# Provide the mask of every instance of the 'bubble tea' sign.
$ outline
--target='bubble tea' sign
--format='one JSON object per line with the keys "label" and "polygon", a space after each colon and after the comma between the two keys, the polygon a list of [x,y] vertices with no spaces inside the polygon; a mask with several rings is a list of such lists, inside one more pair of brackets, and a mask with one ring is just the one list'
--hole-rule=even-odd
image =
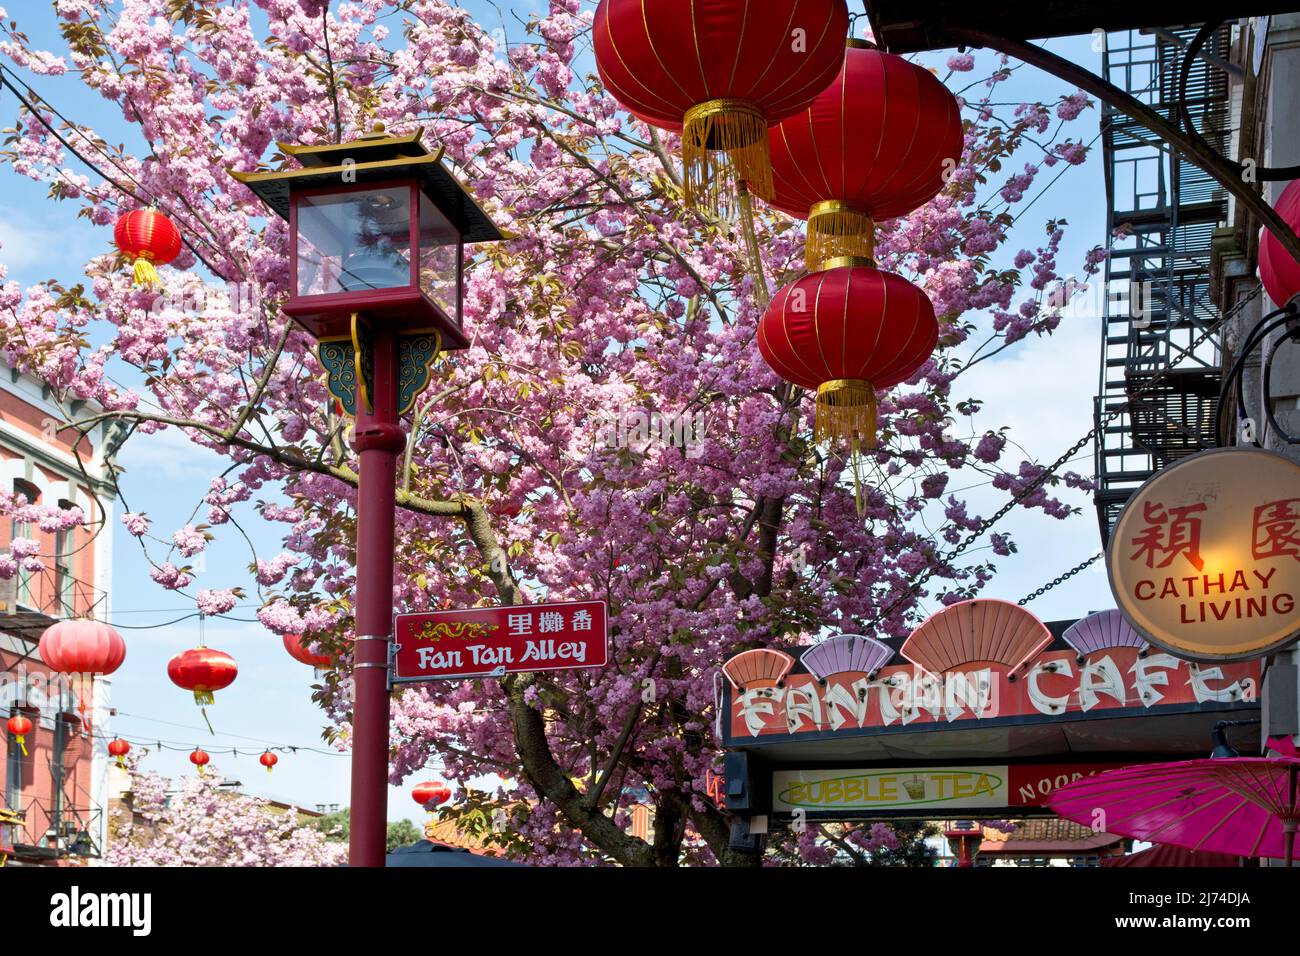
{"label": "'bubble tea' sign", "polygon": [[401,614],[395,616],[395,650],[392,680],[397,683],[472,677],[503,676],[507,673],[604,667],[608,661],[607,610],[603,600]]}

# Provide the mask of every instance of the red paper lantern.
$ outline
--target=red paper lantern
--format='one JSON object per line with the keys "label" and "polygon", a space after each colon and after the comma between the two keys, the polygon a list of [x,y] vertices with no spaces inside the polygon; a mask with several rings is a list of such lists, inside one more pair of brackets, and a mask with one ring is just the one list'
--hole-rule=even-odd
{"label": "red paper lantern", "polygon": [[114,240],[120,251],[134,261],[134,281],[136,285],[153,285],[159,282],[156,266],[165,265],[171,262],[180,254],[182,243],[180,232],[167,216],[153,209],[130,211],[118,218],[114,231]]}
{"label": "red paper lantern", "polygon": [[124,759],[126,755],[130,750],[130,746],[128,742],[120,738],[116,738],[108,743],[107,747],[108,753],[116,758],[117,765],[120,769],[125,767]]}
{"label": "red paper lantern", "polygon": [[198,768],[199,775],[203,775],[205,765],[209,763],[210,759],[210,755],[201,749],[196,747],[194,751],[189,756],[190,762]]}
{"label": "red paper lantern", "polygon": [[412,789],[412,797],[416,803],[430,810],[434,807],[446,802],[451,797],[451,791],[447,784],[441,781],[436,780],[419,783]]}
{"label": "red paper lantern", "polygon": [[[1278,306],[1284,305],[1300,292],[1300,266],[1266,227],[1262,231],[1259,254],[1259,274],[1269,296]],[[1275,204],[1275,209],[1281,218],[1294,230],[1300,231],[1300,180],[1295,180],[1286,186]]]}
{"label": "red paper lantern", "polygon": [[767,135],[769,125],[806,108],[833,79],[841,65],[843,40],[849,30],[846,0],[762,0],[601,0],[594,17],[593,44],[598,70],[606,89],[631,113],[653,126],[682,133],[687,204],[719,211],[727,206],[735,177],[748,181],[752,190],[764,199],[772,194]]}
{"label": "red paper lantern", "polygon": [[274,766],[278,763],[278,759],[277,755],[269,751],[265,751],[259,758],[260,763],[267,769],[268,773],[272,772]]}
{"label": "red paper lantern", "polygon": [[60,621],[46,629],[39,640],[38,650],[41,658],[52,672],[71,675],[79,711],[85,714],[86,685],[93,684],[93,676],[111,674],[119,668],[126,656],[125,642],[119,633],[107,624],[86,618]]}
{"label": "red paper lantern", "polygon": [[54,672],[72,674],[111,674],[123,663],[126,653],[125,642],[116,630],[104,623],[88,619],[72,619],[55,623],[42,633],[38,647],[42,659]]}
{"label": "red paper lantern", "polygon": [[211,705],[214,701],[214,692],[229,686],[236,678],[238,671],[237,665],[231,656],[218,650],[200,646],[182,652],[172,657],[167,666],[168,677],[177,685],[193,692],[197,705]]}
{"label": "red paper lantern", "polygon": [[874,221],[906,215],[933,198],[960,161],[965,140],[957,99],[931,72],[899,56],[875,49],[864,41],[850,39],[840,74],[807,109],[773,127],[769,133],[774,187],[770,204],[790,215],[810,220],[806,262],[810,271],[816,271],[824,260],[845,255],[872,257]]}
{"label": "red paper lantern", "polygon": [[285,634],[283,640],[285,649],[295,660],[319,669],[326,668],[332,666],[332,658],[327,655],[313,653],[303,643],[303,637],[299,635]]}
{"label": "red paper lantern", "polygon": [[760,351],[771,368],[786,381],[817,392],[816,440],[839,439],[869,447],[875,444],[876,390],[893,386],[915,374],[937,345],[938,325],[932,306],[923,291],[898,275],[876,269],[863,260],[832,260],[830,270],[807,275],[779,291],[760,321],[757,335]]}
{"label": "red paper lantern", "polygon": [[33,731],[33,722],[24,715],[19,714],[10,717],[7,722],[7,730],[15,737],[15,741],[19,746],[24,757],[28,756],[28,752],[25,746],[26,735]]}

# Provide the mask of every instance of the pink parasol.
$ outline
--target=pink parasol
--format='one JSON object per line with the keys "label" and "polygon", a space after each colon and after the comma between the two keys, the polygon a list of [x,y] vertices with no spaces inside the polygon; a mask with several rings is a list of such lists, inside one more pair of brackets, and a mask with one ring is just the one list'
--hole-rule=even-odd
{"label": "pink parasol", "polygon": [[1300,759],[1236,757],[1204,759],[1127,767],[1085,778],[1060,789],[1049,798],[1049,807],[1062,817],[1130,838],[1191,849],[1252,857],[1284,858],[1291,866],[1300,811],[1297,807],[1297,777],[1300,772]]}

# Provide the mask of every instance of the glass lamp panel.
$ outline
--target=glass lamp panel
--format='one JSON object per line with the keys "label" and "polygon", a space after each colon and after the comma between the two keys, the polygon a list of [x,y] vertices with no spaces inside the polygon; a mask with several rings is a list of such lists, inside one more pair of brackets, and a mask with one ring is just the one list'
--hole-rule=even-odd
{"label": "glass lamp panel", "polygon": [[297,296],[307,296],[406,287],[411,285],[410,255],[410,187],[404,183],[389,187],[299,197],[297,212]]}
{"label": "glass lamp panel", "polygon": [[422,293],[441,308],[445,315],[460,325],[462,238],[458,230],[427,196],[421,193],[420,197],[418,235],[419,261],[419,283]]}

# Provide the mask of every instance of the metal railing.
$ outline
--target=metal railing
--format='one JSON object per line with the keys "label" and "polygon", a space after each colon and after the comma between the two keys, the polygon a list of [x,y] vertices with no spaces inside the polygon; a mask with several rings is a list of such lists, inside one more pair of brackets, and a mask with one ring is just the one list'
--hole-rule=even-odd
{"label": "metal railing", "polygon": [[[107,605],[108,592],[75,577],[69,569],[57,565],[33,572],[20,572],[8,580],[0,581],[0,615],[39,615],[53,620],[84,616],[99,617]],[[4,622],[0,616],[0,628]]]}
{"label": "metal railing", "polygon": [[102,848],[95,844],[94,835],[98,830],[103,808],[77,805],[33,799],[17,808],[0,808],[0,849],[16,856],[24,856],[24,850],[38,850],[42,856],[66,856],[73,855],[85,858],[102,856]]}

